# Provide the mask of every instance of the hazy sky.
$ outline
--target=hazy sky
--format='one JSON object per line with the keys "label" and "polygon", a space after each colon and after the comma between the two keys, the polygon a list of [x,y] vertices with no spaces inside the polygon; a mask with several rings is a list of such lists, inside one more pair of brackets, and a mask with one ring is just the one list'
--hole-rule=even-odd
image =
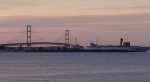
{"label": "hazy sky", "polygon": [[64,16],[81,15],[102,15],[127,14],[131,14],[146,13],[150,13],[150,1],[148,0],[0,0],[0,7],[1,11],[0,15],[3,16],[23,16],[27,15],[38,16]]}
{"label": "hazy sky", "polygon": [[132,40],[133,42],[137,42],[150,44],[150,38],[147,38],[150,33],[150,0],[0,0],[0,34],[1,32],[0,38],[5,38],[6,36],[6,39],[4,39],[0,40],[0,42],[4,42],[9,41],[7,42],[15,41],[17,37],[22,37],[24,41],[25,39],[25,24],[31,24],[34,28],[32,29],[38,33],[32,36],[37,36],[40,41],[42,39],[38,37],[41,37],[47,40],[57,40],[57,39],[53,37],[63,37],[62,33],[64,29],[68,28],[72,30],[74,36],[78,36],[79,40],[83,42],[86,41],[90,42],[91,41],[95,41],[97,37],[99,42],[114,42],[118,43],[120,37],[129,37],[129,40]]}

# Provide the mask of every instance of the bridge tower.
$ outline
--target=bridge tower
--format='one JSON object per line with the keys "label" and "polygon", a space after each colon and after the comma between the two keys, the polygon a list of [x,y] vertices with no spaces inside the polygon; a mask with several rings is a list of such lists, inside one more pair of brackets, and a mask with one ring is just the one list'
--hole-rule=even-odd
{"label": "bridge tower", "polygon": [[65,46],[66,48],[70,48],[70,30],[65,30]]}
{"label": "bridge tower", "polygon": [[32,26],[31,25],[27,25],[26,32],[27,30],[27,37],[26,42],[28,47],[31,47],[31,37],[32,39],[31,35],[32,31],[31,33],[31,28]]}

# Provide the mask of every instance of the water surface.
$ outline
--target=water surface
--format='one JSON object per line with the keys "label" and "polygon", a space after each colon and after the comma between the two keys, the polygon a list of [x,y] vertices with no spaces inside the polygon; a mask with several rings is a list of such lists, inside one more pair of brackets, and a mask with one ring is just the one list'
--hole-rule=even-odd
{"label": "water surface", "polygon": [[1,51],[0,56],[0,81],[3,82],[150,82],[150,57],[149,52],[145,53],[2,53]]}

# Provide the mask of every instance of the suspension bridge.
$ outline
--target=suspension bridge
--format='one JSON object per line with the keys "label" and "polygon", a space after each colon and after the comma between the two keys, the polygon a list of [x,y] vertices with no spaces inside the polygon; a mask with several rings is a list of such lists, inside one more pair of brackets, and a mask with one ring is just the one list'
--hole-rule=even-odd
{"label": "suspension bridge", "polygon": [[54,45],[59,46],[70,47],[71,46],[70,41],[70,30],[65,30],[65,37],[64,38],[65,42],[64,43],[62,42],[63,43],[57,42],[42,42],[44,41],[40,42],[33,42],[32,39],[32,26],[30,25],[26,25],[26,42],[22,42],[10,43],[0,44],[0,47],[13,47],[11,46],[20,47],[28,47],[37,46],[38,44],[38,46],[42,45],[46,45],[53,46]]}

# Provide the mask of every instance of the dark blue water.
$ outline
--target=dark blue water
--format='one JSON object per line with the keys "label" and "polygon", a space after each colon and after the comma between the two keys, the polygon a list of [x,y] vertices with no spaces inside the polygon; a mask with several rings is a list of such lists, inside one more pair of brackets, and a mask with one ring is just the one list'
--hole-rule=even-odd
{"label": "dark blue water", "polygon": [[150,53],[148,52],[146,53],[0,53],[0,82],[150,82]]}

